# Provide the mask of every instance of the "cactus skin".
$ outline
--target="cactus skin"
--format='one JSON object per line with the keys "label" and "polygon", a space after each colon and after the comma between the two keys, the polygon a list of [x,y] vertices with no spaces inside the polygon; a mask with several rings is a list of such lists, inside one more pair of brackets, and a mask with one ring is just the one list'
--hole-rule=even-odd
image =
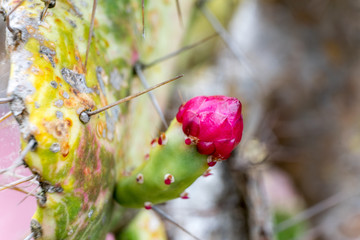
{"label": "cactus skin", "polygon": [[167,240],[165,226],[162,222],[160,218],[153,212],[144,210],[141,210],[137,216],[133,219],[123,232],[120,233],[115,239],[122,240]]}
{"label": "cactus skin", "polygon": [[[128,177],[124,176],[118,183],[116,187],[115,198],[122,206],[131,207],[144,207],[145,202],[149,202],[155,204],[167,201],[181,196],[182,192],[207,170],[207,156],[198,153],[195,147],[184,144],[184,135],[182,131],[182,125],[174,118],[165,134],[167,143],[162,145],[158,144],[151,149],[148,160]],[[165,176],[170,173],[174,178],[175,182],[168,184],[165,183]],[[144,181],[140,183],[136,180],[140,173]]]}
{"label": "cactus skin", "polygon": [[[115,175],[115,158],[118,154],[115,147],[120,140],[114,136],[121,135],[119,126],[111,128],[113,119],[117,119],[122,109],[97,116],[86,126],[79,121],[78,112],[82,109],[92,109],[127,94],[125,90],[104,83],[107,79],[111,82],[111,74],[118,73],[130,68],[130,61],[125,60],[132,53],[128,51],[112,55],[112,61],[104,58],[111,49],[104,47],[110,43],[103,35],[105,31],[104,27],[99,26],[95,32],[94,47],[91,48],[87,74],[84,73],[83,62],[87,42],[89,13],[92,5],[81,8],[74,2],[58,0],[56,8],[52,9],[45,18],[45,22],[40,23],[38,19],[44,3],[25,1],[17,10],[22,19],[12,19],[11,25],[22,30],[22,42],[8,41],[11,53],[11,72],[8,91],[9,95],[16,95],[16,100],[9,105],[13,111],[19,103],[24,105],[25,109],[15,116],[20,124],[24,146],[31,135],[38,142],[36,150],[26,156],[25,162],[33,172],[39,175],[41,184],[55,187],[56,191],[49,191],[43,187],[42,192],[43,198],[39,199],[38,206],[31,222],[41,225],[41,239],[78,239],[83,238],[102,239],[109,230],[107,227],[114,203],[112,199]],[[3,7],[8,10],[13,8],[18,3],[14,1]],[[132,76],[129,72],[124,76]]]}
{"label": "cactus skin", "polygon": [[[136,105],[130,109],[125,105],[118,107],[92,117],[86,126],[79,121],[79,113],[83,110],[92,110],[129,95],[132,77],[132,65],[137,55],[152,58],[161,54],[160,47],[153,46],[157,39],[156,35],[140,47],[136,46],[142,37],[132,30],[134,25],[141,22],[141,10],[135,1],[119,1],[113,0],[99,1],[97,9],[93,41],[90,50],[86,73],[83,65],[87,42],[92,1],[57,1],[56,7],[49,10],[43,22],[38,21],[44,6],[44,2],[25,0],[10,17],[10,26],[21,30],[21,39],[14,39],[12,33],[7,30],[7,45],[11,63],[11,71],[7,95],[16,97],[9,105],[20,126],[23,149],[32,136],[37,140],[37,148],[27,155],[25,161],[34,174],[38,175],[42,187],[37,209],[33,217],[32,226],[39,226],[36,236],[40,239],[103,239],[108,231],[114,203],[113,194],[117,173],[121,171],[121,164],[115,164],[123,160],[128,146],[123,142],[128,142],[135,149],[142,141],[132,144],[136,139],[127,135],[125,120],[129,111],[138,110]],[[161,2],[146,5],[153,17],[159,15],[161,24],[151,21],[150,17],[146,19],[147,30],[161,34],[168,29],[162,23],[170,24],[162,18],[170,17],[165,14],[170,6]],[[1,6],[9,13],[20,1],[2,1]],[[163,76],[161,71],[157,70],[157,81]],[[137,116],[140,122],[146,111]]]}

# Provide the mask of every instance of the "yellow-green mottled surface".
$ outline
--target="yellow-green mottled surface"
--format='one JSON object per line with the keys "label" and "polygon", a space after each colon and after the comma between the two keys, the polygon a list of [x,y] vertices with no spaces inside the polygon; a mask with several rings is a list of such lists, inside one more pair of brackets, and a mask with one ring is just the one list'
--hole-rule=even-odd
{"label": "yellow-green mottled surface", "polygon": [[[163,240],[167,239],[165,227],[160,218],[153,212],[145,210],[142,210],[132,221],[129,225],[117,238],[119,240]],[[141,231],[138,230],[141,229]]]}
{"label": "yellow-green mottled surface", "polygon": [[[96,11],[93,36],[86,70],[84,64],[93,1],[70,0],[56,2],[56,7],[48,10],[44,20],[40,22],[40,14],[44,6],[43,1],[23,1],[10,18],[11,26],[21,30],[21,39],[12,40],[12,34],[8,32],[8,48],[11,58],[11,72],[8,93],[16,98],[11,106],[13,111],[20,105],[20,109],[14,114],[20,125],[23,137],[23,148],[32,136],[37,142],[37,148],[27,155],[25,161],[31,170],[40,176],[40,182],[57,188],[55,192],[45,190],[33,219],[41,224],[41,239],[102,239],[107,232],[113,206],[113,192],[117,175],[130,170],[143,161],[143,151],[135,147],[148,145],[151,135],[139,139],[130,137],[135,127],[147,133],[156,130],[157,119],[150,124],[133,125],[145,120],[150,110],[139,110],[139,101],[116,107],[92,117],[88,124],[83,124],[79,119],[79,113],[85,110],[93,110],[126,96],[130,93],[130,84],[137,91],[142,88],[139,83],[132,84],[133,75],[132,66],[139,56],[143,58],[152,58],[175,47],[174,43],[165,51],[161,46],[159,35],[168,28],[169,22],[163,20],[176,12],[175,5],[165,1],[147,4],[146,25],[146,41],[141,37],[141,6],[138,1],[99,1]],[[150,84],[164,80],[167,72],[158,68],[154,70],[158,78],[149,78]],[[9,12],[21,1],[4,1],[2,7]],[[136,121],[127,118],[129,112],[136,115]]]}

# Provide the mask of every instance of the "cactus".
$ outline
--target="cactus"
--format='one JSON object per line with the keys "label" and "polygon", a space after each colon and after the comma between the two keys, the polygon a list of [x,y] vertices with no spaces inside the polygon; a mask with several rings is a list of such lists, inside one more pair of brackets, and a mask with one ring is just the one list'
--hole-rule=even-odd
{"label": "cactus", "polygon": [[[127,240],[141,239],[142,240],[155,240],[166,239],[166,234],[165,227],[160,218],[150,211],[142,210],[132,221],[126,228],[118,237],[118,239]],[[141,231],[138,230],[141,229]]]}
{"label": "cactus", "polygon": [[[92,32],[91,13],[94,9],[91,1],[46,1],[2,1],[1,8],[7,19],[7,45],[11,63],[11,72],[8,89],[8,99],[12,114],[19,124],[22,136],[22,147],[27,156],[13,165],[25,164],[39,183],[38,206],[31,222],[32,237],[36,239],[102,239],[110,230],[111,222],[117,222],[119,217],[112,217],[117,201],[124,207],[146,207],[182,196],[185,189],[211,166],[215,160],[225,159],[240,141],[242,129],[241,106],[237,100],[222,97],[196,98],[218,102],[218,105],[209,104],[203,107],[208,113],[215,112],[216,118],[207,118],[204,123],[200,123],[201,133],[191,130],[198,122],[192,123],[187,114],[177,115],[166,132],[159,137],[147,156],[141,150],[155,128],[149,124],[140,125],[139,123],[148,121],[149,110],[142,106],[143,102],[117,105],[105,112],[90,115],[96,110],[129,95],[133,89],[140,89],[139,84],[133,81],[133,67],[138,60],[154,58],[163,52],[161,35],[176,33],[166,19],[171,19],[170,6],[159,1],[146,2],[147,16],[145,20],[148,32],[154,33],[145,44],[138,33],[141,16],[138,1],[99,1],[96,6],[96,16]],[[165,76],[167,70],[148,71],[148,76],[156,74],[158,79]],[[220,106],[227,105],[229,101],[237,106],[229,112],[222,111]],[[219,128],[226,128],[226,136],[216,138]],[[191,100],[180,109],[182,113],[196,100]],[[213,126],[212,134],[206,134],[209,126]],[[88,35],[92,40],[88,49]],[[221,152],[220,148],[226,149],[226,153]],[[210,106],[218,106],[215,110]]]}
{"label": "cactus", "polygon": [[200,96],[192,99],[182,106],[181,106],[176,118],[172,122],[168,130],[152,143],[154,146],[147,157],[149,158],[145,163],[133,172],[131,176],[123,178],[117,183],[115,197],[121,205],[131,207],[144,207],[150,209],[152,204],[161,203],[178,197],[182,197],[185,189],[191,185],[195,180],[206,172],[209,166],[213,166],[216,161],[227,159],[234,148],[241,140],[243,125],[241,111],[241,104],[238,99],[221,96],[216,96],[208,97]]}

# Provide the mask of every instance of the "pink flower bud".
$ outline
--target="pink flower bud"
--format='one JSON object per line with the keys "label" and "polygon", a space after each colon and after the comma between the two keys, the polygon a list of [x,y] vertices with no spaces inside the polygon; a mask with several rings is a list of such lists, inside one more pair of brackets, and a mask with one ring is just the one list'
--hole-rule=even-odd
{"label": "pink flower bud", "polygon": [[230,155],[232,151],[239,143],[242,137],[243,123],[241,112],[242,107],[240,101],[236,98],[221,96],[200,96],[193,98],[186,103],[180,106],[179,111],[176,117],[178,122],[182,123],[182,128],[185,135],[193,139],[196,139],[197,148],[200,154],[212,155],[213,159],[223,160],[227,159]]}

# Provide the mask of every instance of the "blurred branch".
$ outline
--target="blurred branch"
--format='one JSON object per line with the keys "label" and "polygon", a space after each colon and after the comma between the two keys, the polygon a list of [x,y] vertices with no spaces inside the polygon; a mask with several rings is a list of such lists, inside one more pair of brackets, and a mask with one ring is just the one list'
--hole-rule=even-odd
{"label": "blurred branch", "polygon": [[[242,199],[244,215],[246,219],[246,232],[247,236],[246,239],[255,240],[268,240],[273,239],[272,222],[272,216],[269,210],[268,201],[264,189],[262,174],[262,166],[259,165],[248,169],[244,171],[232,171],[232,175],[236,183],[237,188],[239,192],[238,196],[239,195]],[[227,170],[234,169],[231,163]]]}
{"label": "blurred branch", "polygon": [[354,197],[360,195],[360,192],[354,193],[350,193],[340,192],[334,195],[333,195],[309,208],[293,217],[277,225],[275,229],[275,232],[281,232],[299,223],[309,219],[322,212]]}

